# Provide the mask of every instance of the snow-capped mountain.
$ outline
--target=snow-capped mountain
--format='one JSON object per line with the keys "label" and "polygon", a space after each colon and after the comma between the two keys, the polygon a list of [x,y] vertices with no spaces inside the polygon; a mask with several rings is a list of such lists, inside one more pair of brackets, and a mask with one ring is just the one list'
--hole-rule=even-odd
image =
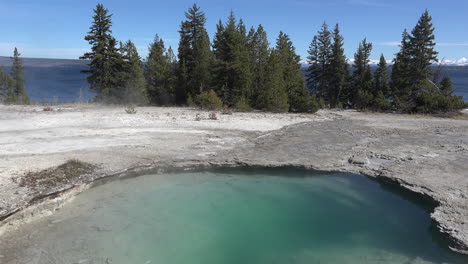
{"label": "snow-capped mountain", "polygon": [[[441,65],[454,66],[468,66],[468,59],[464,57],[456,60],[452,60],[444,59],[437,62],[432,63],[435,65],[443,64]],[[377,65],[379,62],[379,60],[370,60],[369,64],[372,65]],[[301,67],[305,67],[309,65],[308,62],[303,60],[299,63],[303,66]],[[355,59],[347,59],[347,61],[349,64],[353,64],[354,60]],[[387,64],[391,65],[394,62],[391,60],[387,60]]]}
{"label": "snow-capped mountain", "polygon": [[464,57],[457,60],[443,60],[439,61],[439,63],[445,65],[462,66],[468,66],[468,59]]}

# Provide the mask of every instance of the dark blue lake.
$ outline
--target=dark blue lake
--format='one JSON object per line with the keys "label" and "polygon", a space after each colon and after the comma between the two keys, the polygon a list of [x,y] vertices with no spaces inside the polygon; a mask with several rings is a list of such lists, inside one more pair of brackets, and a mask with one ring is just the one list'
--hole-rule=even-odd
{"label": "dark blue lake", "polygon": [[[86,62],[78,60],[39,59],[24,58],[26,84],[26,88],[33,101],[69,101],[87,100],[95,97],[89,90],[89,86],[86,80],[86,75],[80,72],[87,68]],[[468,67],[453,67],[447,66],[442,73],[451,77],[456,95],[463,96],[465,101],[468,101]],[[9,73],[11,61],[8,57],[0,57],[0,65],[5,65],[5,71]]]}

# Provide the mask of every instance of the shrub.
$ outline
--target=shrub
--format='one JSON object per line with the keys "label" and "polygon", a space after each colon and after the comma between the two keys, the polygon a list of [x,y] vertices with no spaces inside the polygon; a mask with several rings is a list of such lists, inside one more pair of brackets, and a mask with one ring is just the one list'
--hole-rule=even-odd
{"label": "shrub", "polygon": [[222,114],[225,115],[232,115],[232,112],[227,105],[224,105],[223,107]]}
{"label": "shrub", "polygon": [[423,113],[435,113],[446,112],[463,109],[465,107],[465,103],[461,96],[447,96],[442,94],[430,93],[422,93],[417,97],[415,111]]}
{"label": "shrub", "polygon": [[207,92],[202,92],[198,97],[197,95],[197,100],[199,105],[202,109],[215,110],[223,108],[223,104],[221,100],[213,90],[211,90]]}
{"label": "shrub", "polygon": [[191,95],[189,95],[187,99],[187,104],[188,106],[193,107],[197,106],[197,104],[193,99]]}
{"label": "shrub", "polygon": [[241,97],[237,102],[235,105],[236,110],[240,112],[249,112],[253,110],[251,106],[250,106],[245,98],[246,97]]}
{"label": "shrub", "polygon": [[209,115],[209,119],[212,120],[217,120],[218,119],[216,113],[215,112],[211,112]]}
{"label": "shrub", "polygon": [[320,109],[324,109],[325,107],[325,102],[323,97],[320,97],[317,103],[318,103],[318,108]]}
{"label": "shrub", "polygon": [[321,107],[320,108],[319,102],[318,102],[315,94],[312,94],[309,98],[309,111],[307,112],[313,113],[317,112]]}

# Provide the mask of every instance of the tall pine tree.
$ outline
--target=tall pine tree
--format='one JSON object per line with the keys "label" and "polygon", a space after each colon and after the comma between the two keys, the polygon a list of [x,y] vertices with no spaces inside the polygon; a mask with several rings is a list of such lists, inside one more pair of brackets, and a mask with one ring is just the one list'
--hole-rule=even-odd
{"label": "tall pine tree", "polygon": [[390,101],[392,97],[392,93],[389,85],[389,81],[387,63],[383,54],[381,54],[380,59],[374,74],[374,86],[372,94],[374,98],[372,103],[372,107],[376,110],[388,110],[391,106]]}
{"label": "tall pine tree", "polygon": [[254,80],[252,87],[253,91],[252,90],[251,106],[258,108],[259,101],[259,97],[262,91],[267,90],[266,84],[267,82],[266,69],[269,57],[269,43],[267,38],[267,34],[262,25],[257,26],[257,30],[251,29],[249,35],[249,45],[251,53],[251,63],[253,72],[253,76]]}
{"label": "tall pine tree", "polygon": [[214,76],[213,83],[219,94],[222,96],[224,103],[233,106],[239,101],[245,101],[251,98],[252,94],[252,87],[254,80],[254,76],[251,61],[251,51],[245,26],[241,20],[238,24],[233,12],[232,11],[226,24],[218,24],[213,47],[216,63],[214,70]]}
{"label": "tall pine tree", "polygon": [[328,26],[325,22],[318,33],[314,38],[308,50],[309,55],[308,58],[308,62],[310,65],[307,71],[307,87],[320,98],[327,100],[329,99],[330,89],[331,61],[333,52],[332,47],[332,33],[328,30]]}
{"label": "tall pine tree", "polygon": [[185,102],[188,95],[193,96],[200,94],[201,91],[209,91],[211,80],[212,53],[210,47],[210,41],[205,27],[206,19],[205,15],[195,3],[185,14],[187,20],[183,21],[179,30],[180,35],[179,50],[178,54],[179,58],[179,75],[180,73],[178,92],[179,96],[178,101],[181,103]]}
{"label": "tall pine tree", "polygon": [[340,32],[339,26],[337,23],[332,34],[333,38],[332,51],[330,62],[330,73],[328,78],[330,78],[330,84],[328,96],[328,100],[331,107],[335,107],[341,104],[348,104],[347,100],[343,99],[343,98],[347,91],[345,91],[347,82],[349,79],[349,68],[344,51],[344,39]]}
{"label": "tall pine tree", "polygon": [[118,49],[116,41],[112,36],[111,26],[112,26],[111,15],[108,10],[102,4],[98,4],[94,10],[93,22],[88,33],[85,38],[91,46],[91,51],[84,54],[80,59],[89,60],[89,69],[82,72],[89,74],[87,78],[90,85],[91,90],[97,94],[97,100],[103,102],[120,102],[122,94],[119,84],[120,76],[122,72],[121,56]]}
{"label": "tall pine tree", "polygon": [[288,96],[285,83],[283,76],[283,71],[279,54],[276,50],[272,50],[270,54],[268,63],[266,68],[267,80],[266,90],[262,92],[261,97],[261,105],[263,110],[274,112],[287,112],[289,108],[288,101]]}
{"label": "tall pine tree", "polygon": [[437,60],[437,56],[438,52],[434,50],[436,43],[435,44],[434,27],[431,22],[432,18],[427,10],[421,15],[421,16],[417,24],[412,31],[409,37],[410,72],[410,77],[413,83],[415,90],[422,87],[416,87],[422,85],[432,78],[433,72],[431,68],[432,63]]}
{"label": "tall pine tree", "polygon": [[23,104],[30,104],[31,102],[29,96],[28,96],[24,85],[25,79],[24,74],[24,70],[21,58],[20,59],[20,54],[15,46],[13,57],[12,56],[13,63],[11,71],[11,77],[13,78],[14,82],[13,90],[14,96],[10,96],[8,100],[13,100],[16,102],[14,103]]}
{"label": "tall pine tree", "polygon": [[358,49],[354,56],[354,62],[353,66],[354,70],[353,75],[353,83],[352,81],[350,96],[354,107],[361,108],[365,108],[369,107],[372,103],[373,99],[373,93],[372,95],[373,86],[372,73],[369,64],[369,59],[371,52],[372,48],[372,44],[368,43],[365,38],[359,45]]}
{"label": "tall pine tree", "polygon": [[400,46],[400,50],[393,61],[393,65],[391,75],[391,87],[393,95],[393,102],[394,106],[398,109],[402,109],[407,108],[408,103],[411,97],[411,88],[410,65],[410,50],[409,35],[406,29],[405,29],[402,35],[402,40]]}
{"label": "tall pine tree", "polygon": [[173,99],[173,93],[171,85],[169,81],[171,70],[170,65],[168,59],[165,55],[166,51],[163,40],[156,35],[153,42],[150,44],[148,56],[146,60],[145,72],[145,76],[147,83],[147,90],[149,98],[151,104],[156,105],[163,105],[171,103]]}
{"label": "tall pine tree", "polygon": [[276,50],[282,67],[284,84],[288,95],[288,103],[290,108],[289,110],[293,112],[313,112],[316,110],[314,106],[316,105],[309,93],[305,85],[300,63],[300,58],[297,54],[292,42],[287,34],[280,32],[276,44]]}
{"label": "tall pine tree", "polygon": [[128,104],[136,104],[141,105],[146,104],[148,100],[146,94],[146,84],[145,79],[143,73],[143,66],[135,44],[129,40],[124,44],[122,45],[121,52],[124,60],[123,71],[121,75],[123,88],[123,95],[122,102]]}
{"label": "tall pine tree", "polygon": [[387,98],[390,98],[392,94],[389,85],[389,80],[387,63],[383,54],[381,54],[379,62],[377,66],[377,68],[374,74],[374,95],[378,95],[376,94],[380,92]]}

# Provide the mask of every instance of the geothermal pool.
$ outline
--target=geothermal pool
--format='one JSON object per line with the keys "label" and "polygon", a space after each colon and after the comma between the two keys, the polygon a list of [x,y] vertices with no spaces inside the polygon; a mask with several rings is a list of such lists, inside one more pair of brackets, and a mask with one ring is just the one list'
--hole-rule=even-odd
{"label": "geothermal pool", "polygon": [[6,235],[0,248],[3,259],[12,263],[74,263],[171,264],[308,263],[468,263],[466,259],[449,251],[432,225],[427,209],[419,200],[382,185],[361,175],[313,172],[305,170],[283,168],[279,169],[218,169],[150,175],[110,182],[84,192],[51,216],[41,219],[22,227],[20,231]]}

